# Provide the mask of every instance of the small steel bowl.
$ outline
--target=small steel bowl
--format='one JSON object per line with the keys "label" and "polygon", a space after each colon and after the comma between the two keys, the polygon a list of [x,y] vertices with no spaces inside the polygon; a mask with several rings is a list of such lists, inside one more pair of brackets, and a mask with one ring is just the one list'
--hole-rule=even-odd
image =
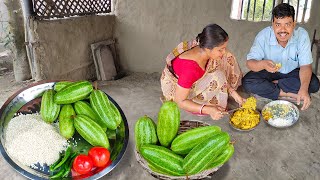
{"label": "small steel bowl", "polygon": [[239,131],[243,131],[245,132],[250,131],[254,129],[260,124],[261,120],[261,115],[259,111],[255,110],[255,113],[259,114],[259,122],[253,127],[249,129],[242,129],[237,127],[232,123],[231,119],[236,111],[232,112],[229,117],[229,125],[234,129]]}
{"label": "small steel bowl", "polygon": [[[42,81],[31,85],[18,91],[11,96],[7,100],[3,105],[0,110],[0,150],[2,155],[7,162],[17,171],[22,175],[30,179],[49,179],[49,167],[47,166],[42,167],[36,170],[30,167],[23,165],[17,161],[13,159],[7,154],[5,146],[5,137],[6,127],[12,118],[19,113],[26,114],[36,113],[40,111],[41,101],[41,97],[44,92],[49,89],[53,89],[56,82],[54,81]],[[121,115],[123,120],[119,127],[117,128],[116,132],[116,136],[114,140],[110,140],[111,148],[111,156],[112,164],[102,169],[97,169],[88,175],[80,175],[71,178],[82,179],[84,178],[89,179],[98,179],[107,174],[115,168],[120,161],[124,154],[126,150],[128,142],[129,136],[129,130],[127,121],[125,116],[119,105],[108,95],[109,100],[116,106],[119,111]],[[82,147],[86,147],[86,150],[92,146],[84,140],[78,135],[77,140],[78,144],[82,144]]]}

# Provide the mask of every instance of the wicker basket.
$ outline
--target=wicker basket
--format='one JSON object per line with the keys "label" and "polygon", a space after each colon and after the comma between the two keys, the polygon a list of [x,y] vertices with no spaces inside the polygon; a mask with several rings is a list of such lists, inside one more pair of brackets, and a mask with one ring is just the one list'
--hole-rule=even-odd
{"label": "wicker basket", "polygon": [[[194,175],[188,176],[171,176],[160,174],[151,170],[148,166],[148,164],[146,160],[141,156],[139,152],[135,149],[135,155],[138,162],[142,167],[154,177],[158,179],[170,180],[177,179],[181,179],[179,180],[186,179],[197,179],[210,178],[212,174],[218,170],[221,166],[208,170],[206,170],[200,173]],[[201,121],[191,120],[182,120],[180,123],[180,128],[178,134],[197,127],[207,126],[210,125],[206,123]]]}

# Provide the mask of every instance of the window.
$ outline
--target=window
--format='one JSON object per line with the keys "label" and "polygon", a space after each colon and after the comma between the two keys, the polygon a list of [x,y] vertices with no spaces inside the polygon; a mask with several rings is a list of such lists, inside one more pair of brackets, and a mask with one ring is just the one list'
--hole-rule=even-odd
{"label": "window", "polygon": [[33,7],[32,8],[34,16],[39,19],[63,18],[65,17],[90,15],[99,14],[110,13],[111,11],[111,0],[32,0]]}
{"label": "window", "polygon": [[288,3],[294,7],[295,9],[295,13],[296,17],[295,18],[297,22],[306,22],[309,20],[310,16],[310,12],[312,1],[313,0],[233,0],[231,12],[231,15],[230,15],[232,19],[241,20],[256,21],[254,22],[265,21],[271,21],[272,15],[272,11],[273,7],[274,7],[280,3]]}

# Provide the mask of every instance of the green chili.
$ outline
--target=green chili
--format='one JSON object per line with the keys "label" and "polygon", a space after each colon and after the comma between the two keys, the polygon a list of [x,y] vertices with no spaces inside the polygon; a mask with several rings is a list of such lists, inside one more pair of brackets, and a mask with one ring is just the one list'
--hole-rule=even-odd
{"label": "green chili", "polygon": [[63,175],[61,176],[63,177],[67,177],[69,174],[71,170],[72,164],[74,159],[78,154],[79,153],[74,153],[76,152],[72,153],[68,160],[67,160],[62,168],[64,168],[65,171]]}
{"label": "green chili", "polygon": [[73,161],[73,158],[70,158],[64,166],[64,172],[62,176],[63,177],[67,177],[69,174],[70,173]]}
{"label": "green chili", "polygon": [[74,153],[73,152],[71,156],[70,156],[72,160],[74,158],[79,154],[75,152]]}
{"label": "green chili", "polygon": [[65,154],[61,161],[55,166],[52,168],[52,172],[53,171],[58,168],[65,163],[65,161],[69,158],[71,154],[72,148],[69,146],[65,152]]}
{"label": "green chili", "polygon": [[55,169],[52,169],[61,161],[63,156],[60,156],[58,160],[54,163],[51,165],[50,165],[49,169],[51,172]]}
{"label": "green chili", "polygon": [[61,169],[59,172],[51,176],[50,175],[50,179],[56,179],[59,178],[60,180],[65,171],[64,169]]}

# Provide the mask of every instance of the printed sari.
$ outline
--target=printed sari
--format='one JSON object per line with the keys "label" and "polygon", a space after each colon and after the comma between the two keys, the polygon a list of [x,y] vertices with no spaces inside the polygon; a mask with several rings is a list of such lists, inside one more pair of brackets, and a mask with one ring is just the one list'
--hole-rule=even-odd
{"label": "printed sari", "polygon": [[[226,51],[226,52],[221,59],[210,59],[207,64],[204,75],[192,85],[188,98],[194,102],[200,104],[213,105],[217,105],[226,108],[227,104],[228,96],[228,87],[236,90],[241,84],[242,73],[238,64],[234,56],[230,52]],[[163,94],[165,100],[174,100],[175,94],[178,79],[174,73],[171,66],[171,61],[184,52],[189,50],[198,45],[196,40],[187,42],[187,41],[181,43],[167,56],[166,61],[166,66],[163,71],[161,77],[161,87]]]}

